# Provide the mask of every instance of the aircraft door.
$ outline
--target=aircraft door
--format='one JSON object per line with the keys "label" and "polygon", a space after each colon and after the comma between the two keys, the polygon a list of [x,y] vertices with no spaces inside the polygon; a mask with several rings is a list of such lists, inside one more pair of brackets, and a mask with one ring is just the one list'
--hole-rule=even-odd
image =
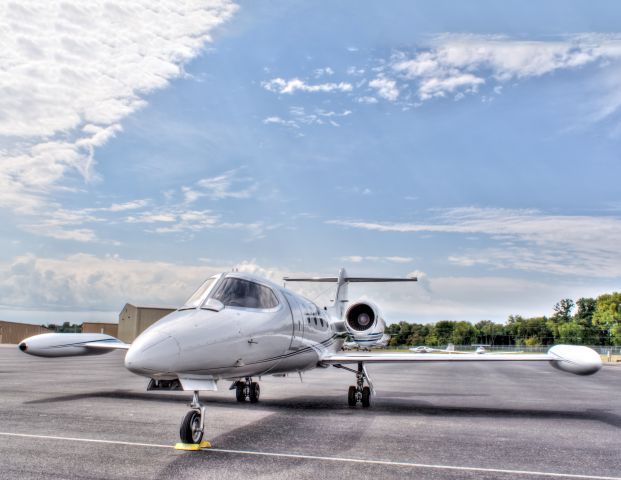
{"label": "aircraft door", "polygon": [[295,297],[289,293],[283,292],[289,305],[292,314],[293,330],[292,341],[290,346],[290,350],[297,350],[303,347],[304,327],[304,318],[301,306]]}

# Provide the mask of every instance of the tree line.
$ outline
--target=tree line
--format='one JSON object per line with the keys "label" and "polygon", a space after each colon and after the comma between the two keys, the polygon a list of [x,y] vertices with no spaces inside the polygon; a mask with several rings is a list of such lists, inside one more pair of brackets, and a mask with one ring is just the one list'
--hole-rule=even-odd
{"label": "tree line", "polygon": [[69,322],[65,322],[61,325],[51,324],[46,324],[48,325],[42,324],[41,326],[50,330],[57,333],[82,333],[82,324],[70,324]]}
{"label": "tree line", "polygon": [[510,315],[505,324],[482,320],[474,324],[466,321],[439,321],[434,324],[424,324],[401,322],[387,326],[386,333],[391,335],[390,346],[418,345],[441,346],[451,343],[458,345],[482,344],[502,346],[543,346],[561,343],[566,344],[582,344],[607,346],[612,345],[621,346],[621,293],[615,292],[593,298],[580,298],[575,302],[571,299],[563,299],[554,305],[554,313],[549,317],[544,316],[525,318],[519,315]]}

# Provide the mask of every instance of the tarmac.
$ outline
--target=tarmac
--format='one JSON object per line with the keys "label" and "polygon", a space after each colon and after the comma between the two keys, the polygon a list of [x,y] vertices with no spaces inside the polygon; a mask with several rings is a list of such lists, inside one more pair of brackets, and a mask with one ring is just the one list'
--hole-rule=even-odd
{"label": "tarmac", "polygon": [[98,356],[51,359],[31,357],[13,347],[0,349],[0,479],[246,479],[250,478],[283,479],[363,478],[400,479],[535,479],[562,478],[595,479],[621,478],[621,366],[606,366],[595,376],[580,377],[554,370],[547,364],[492,364],[374,365],[368,367],[377,392],[370,409],[347,407],[346,388],[353,383],[354,374],[333,368],[317,370],[285,378],[262,377],[260,403],[237,403],[227,383],[219,382],[220,392],[201,395],[207,407],[206,437],[214,448],[195,452],[174,451],[180,423],[191,396],[189,392],[146,392],[147,379],[132,375],[123,368],[123,351]]}

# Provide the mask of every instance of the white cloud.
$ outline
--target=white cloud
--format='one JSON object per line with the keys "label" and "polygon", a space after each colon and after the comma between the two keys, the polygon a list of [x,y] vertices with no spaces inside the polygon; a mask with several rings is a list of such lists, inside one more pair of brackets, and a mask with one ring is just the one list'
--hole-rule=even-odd
{"label": "white cloud", "polygon": [[131,210],[139,209],[144,207],[148,205],[149,201],[145,199],[136,200],[124,203],[118,204],[112,204],[107,210],[113,212],[117,212]]}
{"label": "white cloud", "polygon": [[192,203],[202,197],[206,197],[213,200],[220,200],[228,198],[243,199],[250,198],[257,189],[257,186],[253,179],[239,174],[242,168],[238,168],[227,171],[220,175],[201,179],[192,187],[182,187],[186,203]]}
{"label": "white cloud", "polygon": [[451,255],[448,260],[463,267],[481,264],[501,268],[507,268],[565,275],[573,274],[610,278],[621,277],[621,258],[618,253],[618,247],[621,243],[621,218],[609,216],[552,215],[535,210],[518,210],[468,207],[445,210],[432,223],[386,223],[336,220],[329,223],[350,227],[383,232],[484,234],[501,246]]}
{"label": "white cloud", "polygon": [[326,93],[338,91],[339,92],[350,92],[353,88],[351,84],[347,82],[343,82],[335,83],[333,82],[317,84],[308,84],[304,81],[298,78],[295,78],[288,80],[281,78],[275,78],[268,81],[262,82],[262,86],[268,91],[281,94],[292,94],[297,91],[314,93],[317,92],[322,92]]}
{"label": "white cloud", "polygon": [[370,96],[363,96],[359,97],[355,100],[359,103],[370,104],[374,104],[378,103],[378,102],[377,98]]}
{"label": "white cloud", "polygon": [[[444,96],[448,93],[451,93],[460,88],[462,88],[468,93],[474,92],[478,91],[478,87],[486,81],[471,74],[462,74],[446,78],[430,78],[422,81],[419,87],[419,95],[422,100],[426,100],[438,96]],[[458,95],[464,95],[461,91]]]}
{"label": "white cloud", "polygon": [[280,117],[276,116],[271,116],[264,119],[263,123],[267,125],[272,124],[286,126],[284,127],[296,128],[296,129],[300,128],[298,124],[293,120],[286,120]]}
{"label": "white cloud", "polygon": [[347,117],[352,114],[352,110],[344,110],[341,112],[326,110],[319,108],[314,109],[312,113],[307,112],[304,107],[298,106],[294,106],[289,109],[290,118],[286,119],[276,116],[267,117],[262,123],[269,124],[279,125],[290,128],[299,129],[305,125],[330,125],[338,128],[341,125],[333,119],[338,118]]}
{"label": "white cloud", "polygon": [[30,225],[25,227],[26,231],[42,236],[62,240],[69,240],[81,242],[93,242],[98,240],[95,231],[89,228],[77,228],[51,227],[44,224],[39,225]]}
{"label": "white cloud", "polygon": [[346,256],[344,257],[340,257],[340,260],[353,263],[372,262],[386,262],[402,264],[412,263],[415,260],[411,257],[397,256]]}
{"label": "white cloud", "polygon": [[[589,34],[568,36],[552,41],[529,41],[489,35],[443,35],[434,39],[429,47],[420,49],[413,55],[401,52],[393,56],[390,62],[390,68],[400,81],[411,84],[420,99],[424,100],[457,92],[468,93],[477,92],[481,85],[488,82],[494,85],[494,93],[499,93],[498,84],[521,79],[546,75],[558,70],[579,68],[597,62],[618,61],[621,57],[621,36],[616,34]],[[618,88],[618,80],[614,84]]]}
{"label": "white cloud", "polygon": [[166,234],[181,234],[192,237],[195,233],[207,230],[245,230],[248,235],[244,237],[247,241],[265,237],[265,232],[279,227],[279,225],[269,225],[262,222],[223,222],[221,215],[208,209],[199,210],[188,208],[184,205],[176,205],[174,206],[164,206],[131,215],[125,218],[125,222],[132,224],[146,224],[145,231],[149,233]]}
{"label": "white cloud", "polygon": [[388,78],[383,77],[379,77],[374,79],[369,82],[369,86],[377,90],[377,94],[383,98],[389,101],[396,101],[399,96],[399,90],[396,81]]}
{"label": "white cloud", "polygon": [[319,78],[323,76],[331,76],[335,73],[333,69],[329,67],[324,67],[326,68],[321,68],[315,69],[314,74],[315,78]]}
{"label": "white cloud", "polygon": [[182,74],[182,65],[200,52],[208,41],[213,28],[230,18],[237,7],[225,0],[182,3],[174,1],[150,2],[146,0],[129,3],[117,0],[84,2],[31,1],[3,3],[0,7],[0,145],[0,207],[29,212],[48,209],[50,194],[59,188],[68,175],[78,175],[88,180],[93,177],[94,149],[102,145],[120,131],[123,119],[145,105],[145,95],[165,87],[170,80]]}

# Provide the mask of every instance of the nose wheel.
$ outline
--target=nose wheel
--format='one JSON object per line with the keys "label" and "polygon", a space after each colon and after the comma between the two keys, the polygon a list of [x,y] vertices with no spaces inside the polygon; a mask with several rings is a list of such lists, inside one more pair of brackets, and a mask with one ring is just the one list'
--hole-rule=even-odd
{"label": "nose wheel", "polygon": [[244,381],[239,381],[235,382],[236,398],[238,402],[243,402],[248,399],[251,403],[256,403],[259,401],[260,393],[260,387],[257,382],[253,382],[251,377],[246,377]]}
{"label": "nose wheel", "polygon": [[203,437],[204,429],[205,407],[200,403],[198,391],[194,391],[193,399],[191,405],[190,404],[191,409],[185,416],[181,424],[180,431],[180,439],[183,444],[200,444]]}

